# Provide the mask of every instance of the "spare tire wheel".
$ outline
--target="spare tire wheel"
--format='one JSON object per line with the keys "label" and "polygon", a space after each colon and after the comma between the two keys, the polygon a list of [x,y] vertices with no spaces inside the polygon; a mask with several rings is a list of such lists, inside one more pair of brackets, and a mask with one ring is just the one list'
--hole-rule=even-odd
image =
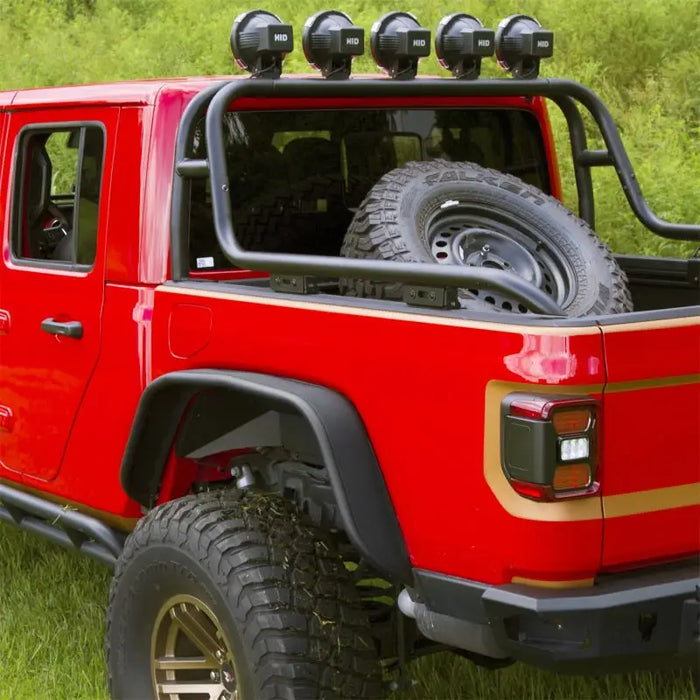
{"label": "spare tire wheel", "polygon": [[[549,295],[568,316],[618,313],[633,310],[625,276],[608,247],[585,222],[575,216],[556,199],[512,176],[473,164],[434,160],[409,163],[384,175],[370,191],[356,213],[345,236],[341,254],[346,257],[478,266],[509,271],[531,282]],[[527,313],[528,309],[512,297],[486,289],[459,291],[462,307]],[[353,296],[402,299],[402,284],[343,278],[340,285],[343,293]]]}

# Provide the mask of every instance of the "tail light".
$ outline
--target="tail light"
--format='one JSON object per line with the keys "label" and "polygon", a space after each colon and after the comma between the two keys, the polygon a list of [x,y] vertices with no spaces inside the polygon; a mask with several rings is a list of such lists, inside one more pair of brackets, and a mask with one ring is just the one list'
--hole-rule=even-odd
{"label": "tail light", "polygon": [[501,449],[503,469],[513,488],[522,495],[533,500],[549,501],[594,495],[598,491],[597,468],[599,405],[597,401],[588,397],[546,396],[515,393],[507,395],[502,404],[502,428]]}

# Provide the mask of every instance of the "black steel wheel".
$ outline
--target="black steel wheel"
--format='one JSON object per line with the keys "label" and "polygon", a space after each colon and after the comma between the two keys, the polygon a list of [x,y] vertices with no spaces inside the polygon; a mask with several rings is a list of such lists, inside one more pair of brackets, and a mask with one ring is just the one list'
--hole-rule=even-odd
{"label": "black steel wheel", "polygon": [[[625,276],[608,248],[584,222],[576,217],[558,201],[515,177],[472,164],[436,160],[409,163],[386,174],[373,188],[357,212],[347,232],[341,253],[345,256],[461,265],[504,270],[525,279],[549,295],[568,316],[628,312],[632,307]],[[526,314],[529,309],[513,297],[487,289],[460,289],[462,306]],[[340,286],[349,295],[399,299],[402,295],[401,284],[345,279]]]}
{"label": "black steel wheel", "polygon": [[363,698],[380,696],[383,690],[380,666],[367,615],[333,539],[304,520],[292,505],[278,496],[221,491],[189,496],[156,508],[143,518],[126,543],[111,586],[106,645],[110,688],[113,698],[161,698],[189,700],[255,700],[269,698]]}

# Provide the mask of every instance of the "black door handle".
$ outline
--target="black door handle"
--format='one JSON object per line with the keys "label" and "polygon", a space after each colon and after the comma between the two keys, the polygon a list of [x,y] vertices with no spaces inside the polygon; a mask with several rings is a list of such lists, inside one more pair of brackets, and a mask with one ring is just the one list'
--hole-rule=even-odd
{"label": "black door handle", "polygon": [[81,322],[77,321],[58,322],[51,318],[46,318],[41,323],[41,330],[47,333],[52,334],[60,335],[77,339],[83,338],[83,327]]}

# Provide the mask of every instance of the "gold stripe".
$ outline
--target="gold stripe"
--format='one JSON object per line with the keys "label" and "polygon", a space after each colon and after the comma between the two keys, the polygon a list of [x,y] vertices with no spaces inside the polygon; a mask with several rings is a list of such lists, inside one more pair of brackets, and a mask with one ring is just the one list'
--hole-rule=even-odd
{"label": "gold stripe", "polygon": [[678,508],[700,505],[700,482],[687,484],[609,496],[603,497],[603,509],[605,518],[622,517]]}
{"label": "gold stripe", "polygon": [[700,318],[696,315],[690,315],[677,318],[661,319],[600,326],[605,334],[632,331],[646,331],[700,325]]}
{"label": "gold stripe", "polygon": [[514,576],[512,579],[512,583],[516,583],[545,588],[558,589],[588,588],[594,586],[594,578],[589,578],[576,580],[562,581],[552,581],[526,578],[524,577]]}
{"label": "gold stripe", "polygon": [[621,382],[614,382],[607,385],[605,389],[606,394],[665,387],[689,385],[700,382],[700,374],[690,374],[688,375],[682,375]]}
{"label": "gold stripe", "polygon": [[501,465],[501,402],[506,395],[514,391],[521,391],[525,388],[530,392],[559,394],[578,393],[601,393],[603,384],[585,387],[559,386],[538,386],[497,381],[490,381],[486,388],[484,446],[484,476],[490,488],[503,508],[514,517],[530,520],[551,522],[593,520],[600,520],[602,516],[601,499],[596,497],[541,503],[523,497],[514,490],[506,478]]}
{"label": "gold stripe", "polygon": [[179,295],[232,300],[241,303],[290,308],[353,316],[367,317],[451,327],[464,327],[480,330],[499,331],[513,334],[557,336],[565,337],[596,335],[601,334],[598,326],[576,327],[528,326],[498,322],[489,322],[429,315],[418,312],[410,313],[324,303],[278,298],[271,298],[178,287],[173,285],[160,285],[155,291]]}
{"label": "gold stripe", "polygon": [[[484,454],[484,476],[493,493],[507,512],[515,517],[540,521],[575,521],[593,519],[622,517],[691,506],[700,505],[700,484],[694,483],[608,496],[601,499],[596,497],[549,503],[536,502],[519,495],[510,485],[501,467],[501,402],[506,395],[514,391],[527,391],[542,394],[578,394],[587,395],[600,393],[604,385],[554,386],[537,386],[510,382],[492,381],[486,387]],[[668,377],[653,381],[655,386],[669,386],[697,381],[697,375],[690,375],[691,381],[675,381],[684,378]],[[625,391],[627,386],[635,382],[617,384],[618,391]]]}
{"label": "gold stripe", "polygon": [[616,333],[628,331],[651,330],[700,325],[700,319],[696,316],[644,321],[622,324],[561,327],[508,324],[500,322],[487,322],[414,313],[398,312],[306,301],[277,298],[274,299],[241,294],[194,289],[171,285],[159,285],[155,291],[210,298],[232,299],[238,302],[344,314],[349,315],[373,317],[446,326],[465,327],[487,330],[499,330],[510,333],[567,336],[595,335],[601,332],[608,333]]}
{"label": "gold stripe", "polygon": [[59,505],[65,506],[96,518],[102,522],[124,532],[132,532],[140,518],[127,518],[86,506],[80,503],[63,498],[28,486],[24,484],[19,484],[13,481],[0,477],[0,482],[19,491],[30,494]]}

